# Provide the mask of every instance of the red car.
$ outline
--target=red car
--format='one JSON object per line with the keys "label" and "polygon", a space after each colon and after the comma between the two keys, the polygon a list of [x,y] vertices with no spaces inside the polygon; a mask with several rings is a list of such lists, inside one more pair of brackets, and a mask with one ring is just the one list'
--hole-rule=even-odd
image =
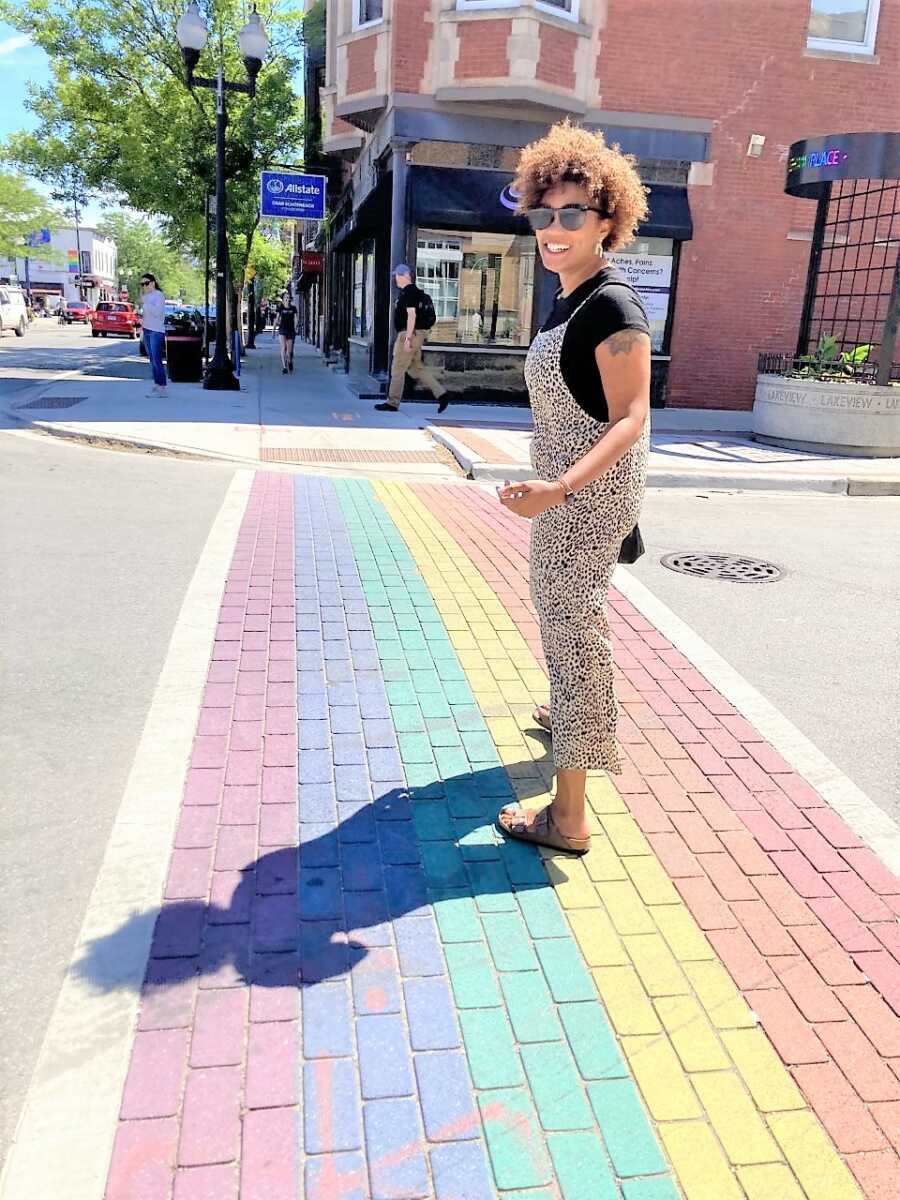
{"label": "red car", "polygon": [[90,315],[93,337],[104,336],[111,334],[129,337],[133,339],[138,337],[141,321],[132,304],[125,302],[114,302],[104,301],[98,303]]}
{"label": "red car", "polygon": [[91,315],[91,305],[84,301],[66,301],[61,304],[59,310],[59,324],[71,324],[75,322],[88,323]]}

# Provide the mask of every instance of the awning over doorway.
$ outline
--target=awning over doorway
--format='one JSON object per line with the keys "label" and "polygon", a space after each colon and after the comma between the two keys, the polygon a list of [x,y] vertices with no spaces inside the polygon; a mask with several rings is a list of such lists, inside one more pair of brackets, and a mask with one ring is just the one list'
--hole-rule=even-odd
{"label": "awning over doorway", "polygon": [[[513,178],[511,173],[488,170],[413,166],[409,174],[413,219],[417,225],[433,228],[486,231],[517,234],[528,231],[527,223],[515,213],[515,197],[510,190]],[[692,223],[686,187],[677,185],[650,185],[650,215],[638,232],[644,236],[663,237],[685,240],[692,238]]]}

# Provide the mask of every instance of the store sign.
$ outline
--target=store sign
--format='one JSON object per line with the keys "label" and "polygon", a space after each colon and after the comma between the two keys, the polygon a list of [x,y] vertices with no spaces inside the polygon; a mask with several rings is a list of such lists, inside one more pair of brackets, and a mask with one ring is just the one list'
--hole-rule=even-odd
{"label": "store sign", "polygon": [[326,177],[288,172],[262,171],[261,178],[260,216],[287,219],[301,219],[324,220],[327,184]]}
{"label": "store sign", "polygon": [[41,245],[50,244],[51,238],[49,229],[45,228],[39,230],[28,233],[27,244],[30,248],[35,248]]}
{"label": "store sign", "polygon": [[848,160],[849,155],[838,148],[826,148],[789,158],[788,171],[792,172],[830,167],[837,167]]}
{"label": "store sign", "polygon": [[671,285],[672,255],[642,255],[623,253],[611,253],[606,256],[625,276],[628,282],[637,290],[662,288],[667,290]]}
{"label": "store sign", "polygon": [[303,251],[300,255],[300,269],[303,274],[321,274],[324,267],[324,256],[321,252],[313,251]]}

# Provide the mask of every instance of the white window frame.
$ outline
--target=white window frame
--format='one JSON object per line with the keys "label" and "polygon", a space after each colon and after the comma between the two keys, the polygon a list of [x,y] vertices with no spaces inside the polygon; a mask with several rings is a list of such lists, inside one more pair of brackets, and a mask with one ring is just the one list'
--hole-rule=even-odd
{"label": "white window frame", "polygon": [[384,13],[387,0],[382,0],[382,16],[363,22],[360,18],[360,11],[365,0],[350,0],[351,6],[351,23],[353,32],[370,29],[384,22]]}
{"label": "white window frame", "polygon": [[485,11],[494,9],[525,6],[525,0],[457,0],[456,7],[458,11]]}
{"label": "white window frame", "polygon": [[549,3],[542,3],[541,0],[535,0],[534,7],[538,10],[575,23],[579,22],[579,16],[580,0],[569,0],[570,7],[568,9]]}
{"label": "white window frame", "polygon": [[[807,36],[807,49],[821,50],[852,54],[874,55],[877,35],[880,0],[868,0],[868,7],[864,40],[860,42],[855,42]],[[810,17],[812,14],[812,0],[810,4]]]}

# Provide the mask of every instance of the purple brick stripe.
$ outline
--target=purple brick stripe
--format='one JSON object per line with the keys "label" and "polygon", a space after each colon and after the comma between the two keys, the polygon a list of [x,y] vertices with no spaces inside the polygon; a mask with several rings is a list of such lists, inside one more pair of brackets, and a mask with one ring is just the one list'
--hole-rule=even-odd
{"label": "purple brick stripe", "polygon": [[297,1200],[299,1175],[300,1117],[297,880],[297,753],[296,728],[293,492],[290,477],[260,473],[256,476],[228,576],[161,910],[156,924],[104,1200]]}
{"label": "purple brick stripe", "polygon": [[460,1039],[448,974],[425,884],[396,735],[359,571],[334,485],[312,477],[295,478],[300,832],[300,948],[302,977],[305,1192],[306,1199],[428,1197],[444,1200],[460,1196],[457,1169],[480,1184],[470,1194],[481,1198],[489,1172],[479,1116]]}

